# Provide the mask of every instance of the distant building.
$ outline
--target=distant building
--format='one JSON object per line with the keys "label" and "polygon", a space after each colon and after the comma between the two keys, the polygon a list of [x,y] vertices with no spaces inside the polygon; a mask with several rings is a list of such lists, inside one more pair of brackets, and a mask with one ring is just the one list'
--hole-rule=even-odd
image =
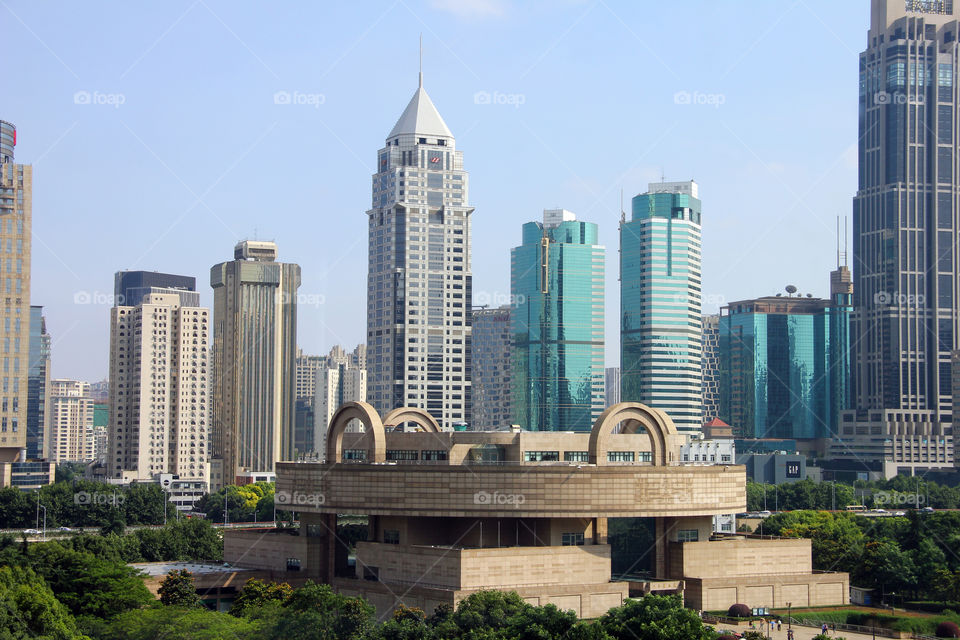
{"label": "distant building", "polygon": [[110,384],[108,378],[97,382],[90,383],[90,394],[94,401],[98,403],[107,403],[109,400],[109,390]]}
{"label": "distant building", "polygon": [[93,426],[94,448],[94,461],[100,465],[105,466],[108,453],[109,453],[109,427],[110,409],[108,403],[97,402],[91,392],[91,399],[94,399],[94,417]]}
{"label": "distant building", "polygon": [[[745,466],[748,480],[759,483],[772,484],[778,484],[801,481],[807,478],[806,458],[803,454],[780,452],[773,452],[769,453],[738,453],[736,457],[736,464]],[[773,510],[775,507],[775,503],[769,503],[766,508]]]}
{"label": "distant building", "polygon": [[114,295],[114,306],[138,306],[145,295],[158,292],[174,292],[188,294],[181,298],[184,306],[199,306],[199,295],[196,291],[196,277],[169,274],[149,271],[120,271],[115,274]]}
{"label": "distant building", "polygon": [[607,367],[605,370],[605,406],[608,407],[620,402],[621,394],[621,376],[619,367]]}
{"label": "distant building", "polygon": [[217,264],[211,270],[210,279],[214,292],[212,440],[212,489],[258,473],[272,473],[276,461],[293,458],[296,405],[297,309],[297,291],[301,282],[300,268],[297,264],[277,262],[278,252],[275,242],[243,241],[235,246],[233,261]]}
{"label": "distant building", "polygon": [[496,308],[477,308],[472,311],[472,335],[472,415],[469,421],[470,430],[488,430],[506,427],[511,424],[511,380],[510,357],[511,347],[510,318],[511,314],[509,305]]}
{"label": "distant building", "polygon": [[698,435],[703,424],[701,369],[701,205],[696,181],[654,183],[648,184],[648,192],[633,197],[631,220],[621,222],[620,234],[621,254],[621,399],[626,402],[639,402],[665,410],[682,433]]}
{"label": "distant building", "polygon": [[720,363],[719,340],[719,315],[703,315],[702,320],[701,381],[702,389],[703,421],[708,422],[718,417],[720,408]]}
{"label": "distant building", "polygon": [[[172,474],[181,478],[208,482],[210,393],[209,348],[210,313],[207,308],[189,305],[196,299],[168,289],[156,289],[143,295],[136,306],[119,305],[111,308],[110,395],[108,430],[107,477],[123,481],[156,481],[160,474]],[[93,404],[91,400],[91,428],[93,424]]]}
{"label": "distant building", "polygon": [[45,460],[49,455],[49,431],[46,427],[50,406],[49,394],[51,367],[51,338],[47,331],[42,306],[30,306],[30,342],[29,349],[27,411],[27,460]]}
{"label": "distant building", "polygon": [[[367,371],[360,366],[365,361],[366,345],[360,345],[351,353],[346,353],[338,344],[329,353],[324,364],[317,372],[316,393],[313,405],[315,426],[313,432],[313,438],[308,451],[321,456],[326,452],[326,436],[329,423],[337,409],[346,402],[362,402],[367,400]],[[355,422],[350,428],[358,428]]]}
{"label": "distant building", "polygon": [[849,401],[851,387],[849,349],[849,324],[851,310],[849,294],[838,290],[828,299],[793,296],[775,296],[732,302],[721,310],[719,339],[721,362],[720,417],[738,428],[738,435],[757,438],[827,438],[837,433],[841,412]]}
{"label": "distant building", "polygon": [[302,349],[298,348],[296,362],[296,398],[299,399],[307,398],[312,400],[315,394],[317,373],[319,368],[324,365],[327,357],[315,355],[308,355],[303,353]]}
{"label": "distant building", "polygon": [[50,432],[50,444],[49,461],[54,463],[73,462],[91,462],[94,458],[93,415],[93,402],[89,395],[89,383],[75,380],[61,379],[52,379],[50,387],[50,414],[48,425]]}
{"label": "distant building", "polygon": [[511,364],[511,404],[514,423],[526,430],[589,431],[604,408],[604,275],[605,249],[598,242],[598,225],[577,220],[572,212],[558,209],[544,211],[543,223],[530,222],[523,225],[522,244],[511,251],[511,325],[512,341]]}

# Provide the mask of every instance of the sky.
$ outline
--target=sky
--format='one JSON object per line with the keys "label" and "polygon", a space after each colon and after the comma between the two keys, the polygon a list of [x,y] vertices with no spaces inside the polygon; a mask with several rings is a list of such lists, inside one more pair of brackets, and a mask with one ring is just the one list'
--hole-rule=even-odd
{"label": "sky", "polygon": [[522,223],[541,219],[543,208],[565,208],[598,225],[606,250],[606,366],[619,364],[618,222],[621,205],[656,181],[697,180],[703,204],[703,312],[715,313],[727,302],[778,293],[787,285],[824,297],[837,259],[837,217],[849,216],[856,183],[858,53],[865,47],[869,18],[868,0],[749,0],[664,2],[544,0],[395,0],[383,2],[245,2],[194,0],[147,3],[0,0],[0,42],[4,43],[0,117],[17,125],[16,161],[34,165],[32,304],[44,305],[55,377],[95,380],[107,377],[113,274],[120,269],[144,269],[196,276],[202,303],[212,305],[209,267],[232,258],[234,244],[243,239],[275,240],[282,260],[302,265],[297,341],[306,353],[326,353],[336,343],[350,349],[365,337],[366,226],[376,154],[417,87],[418,41],[422,33],[424,85],[454,135],[470,177],[474,301],[502,305],[510,300],[509,250],[520,243]]}

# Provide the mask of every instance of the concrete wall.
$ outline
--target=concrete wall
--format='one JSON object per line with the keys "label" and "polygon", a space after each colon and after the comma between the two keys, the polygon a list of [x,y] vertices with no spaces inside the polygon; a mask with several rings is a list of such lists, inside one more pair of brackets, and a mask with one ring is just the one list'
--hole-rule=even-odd
{"label": "concrete wall", "polygon": [[669,548],[671,577],[679,579],[694,578],[722,578],[736,576],[756,576],[788,574],[808,574],[812,572],[811,539],[756,539],[737,537],[732,539],[700,542],[670,543]]}
{"label": "concrete wall", "polygon": [[784,574],[776,576],[745,576],[725,578],[685,579],[685,590],[684,595],[686,606],[696,609],[711,611],[727,610],[734,603],[742,603],[752,607],[786,608],[788,601],[795,607],[845,605],[849,603],[849,578],[847,573]]}

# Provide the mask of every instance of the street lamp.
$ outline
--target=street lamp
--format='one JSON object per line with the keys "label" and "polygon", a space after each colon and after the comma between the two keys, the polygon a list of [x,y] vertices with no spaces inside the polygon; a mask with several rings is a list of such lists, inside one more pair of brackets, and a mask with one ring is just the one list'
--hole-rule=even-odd
{"label": "street lamp", "polygon": [[788,610],[788,630],[792,629],[791,624],[791,614],[792,602],[787,602]]}
{"label": "street lamp", "polygon": [[38,502],[39,508],[43,509],[43,527],[42,540],[45,541],[46,530],[47,508],[43,505]]}

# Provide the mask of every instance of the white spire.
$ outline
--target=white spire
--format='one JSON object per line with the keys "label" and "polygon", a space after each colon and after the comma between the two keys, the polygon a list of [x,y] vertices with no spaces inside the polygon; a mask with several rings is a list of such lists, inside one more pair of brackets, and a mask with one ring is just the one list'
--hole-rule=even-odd
{"label": "white spire", "polygon": [[392,138],[400,134],[416,134],[425,136],[454,138],[452,134],[424,89],[421,85],[417,90],[401,116],[387,137]]}

